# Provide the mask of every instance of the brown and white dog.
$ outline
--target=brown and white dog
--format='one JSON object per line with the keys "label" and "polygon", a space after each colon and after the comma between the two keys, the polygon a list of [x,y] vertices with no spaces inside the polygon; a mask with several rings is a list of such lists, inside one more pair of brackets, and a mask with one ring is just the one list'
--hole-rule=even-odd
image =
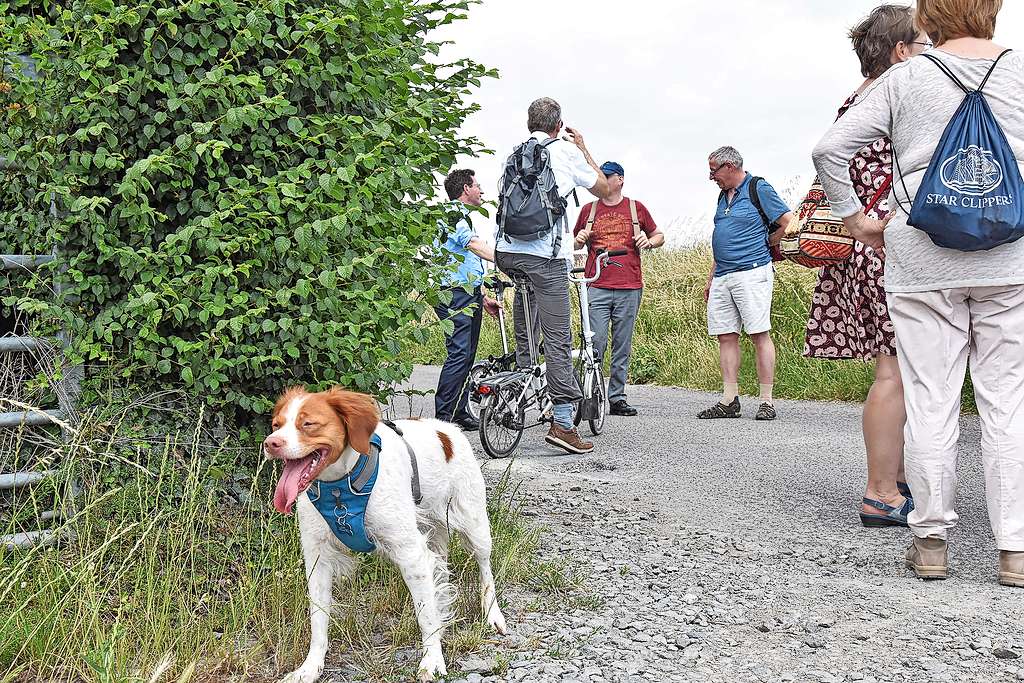
{"label": "brown and white dog", "polygon": [[422,501],[417,506],[412,493],[412,464],[401,436],[380,421],[376,401],[369,396],[337,389],[314,394],[296,386],[284,392],[273,409],[272,432],[263,442],[267,458],[283,460],[284,469],[274,495],[274,508],[288,515],[295,503],[308,581],[310,604],[311,638],[309,654],[299,668],[282,679],[282,683],[312,683],[322,674],[328,645],[328,629],[334,580],[340,576],[351,577],[357,564],[354,555],[339,541],[307,495],[301,495],[315,480],[334,481],[349,473],[361,454],[369,452],[371,437],[375,432],[381,441],[377,480],[369,496],[365,514],[365,529],[378,550],[398,566],[411,595],[422,636],[423,656],[418,667],[420,681],[447,674],[440,641],[454,593],[447,579],[447,556],[450,529],[456,531],[479,565],[482,614],[491,628],[506,633],[505,619],[498,605],[490,562],[492,541],[486,507],[485,483],[469,442],[457,426],[435,420],[402,420],[397,423],[417,458]]}

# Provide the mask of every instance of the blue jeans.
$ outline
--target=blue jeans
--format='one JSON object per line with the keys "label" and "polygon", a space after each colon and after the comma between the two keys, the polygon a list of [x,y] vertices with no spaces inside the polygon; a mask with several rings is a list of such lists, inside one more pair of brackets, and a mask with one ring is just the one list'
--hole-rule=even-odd
{"label": "blue jeans", "polygon": [[[467,410],[469,394],[468,380],[476,354],[479,341],[483,309],[483,297],[479,286],[469,293],[460,287],[453,287],[450,305],[438,305],[435,310],[439,320],[452,320],[454,324],[453,332],[445,338],[447,357],[442,368],[435,396],[435,418],[446,421],[460,420],[470,416]],[[475,306],[468,314],[460,311],[470,305]]]}

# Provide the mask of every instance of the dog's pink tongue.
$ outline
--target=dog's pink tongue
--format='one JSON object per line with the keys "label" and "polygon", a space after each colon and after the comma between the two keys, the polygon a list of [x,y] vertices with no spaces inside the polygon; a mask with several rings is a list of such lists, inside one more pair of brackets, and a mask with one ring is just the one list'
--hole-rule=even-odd
{"label": "dog's pink tongue", "polygon": [[285,460],[283,470],[274,494],[274,508],[283,514],[291,514],[292,507],[299,493],[300,481],[304,470],[308,464],[309,458]]}

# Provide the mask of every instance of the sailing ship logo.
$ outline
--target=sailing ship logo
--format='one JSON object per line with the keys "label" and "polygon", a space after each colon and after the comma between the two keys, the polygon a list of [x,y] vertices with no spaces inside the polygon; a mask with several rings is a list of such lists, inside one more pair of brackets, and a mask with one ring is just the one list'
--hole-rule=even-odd
{"label": "sailing ship logo", "polygon": [[1003,172],[992,152],[983,149],[976,145],[969,145],[966,149],[962,149],[956,154],[945,160],[940,169],[940,177],[946,187],[962,194],[973,196],[985,195],[998,187],[1003,179]]}

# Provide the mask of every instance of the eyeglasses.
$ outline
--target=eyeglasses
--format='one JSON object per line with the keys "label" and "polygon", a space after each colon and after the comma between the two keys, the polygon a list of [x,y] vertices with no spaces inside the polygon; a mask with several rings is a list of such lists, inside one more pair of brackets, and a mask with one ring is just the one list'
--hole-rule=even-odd
{"label": "eyeglasses", "polygon": [[922,45],[926,49],[930,49],[934,47],[934,43],[930,41],[920,42],[922,41],[911,41],[910,44]]}
{"label": "eyeglasses", "polygon": [[715,179],[716,174],[724,167],[728,165],[728,162],[724,162],[714,169],[710,171],[709,175],[709,179]]}

